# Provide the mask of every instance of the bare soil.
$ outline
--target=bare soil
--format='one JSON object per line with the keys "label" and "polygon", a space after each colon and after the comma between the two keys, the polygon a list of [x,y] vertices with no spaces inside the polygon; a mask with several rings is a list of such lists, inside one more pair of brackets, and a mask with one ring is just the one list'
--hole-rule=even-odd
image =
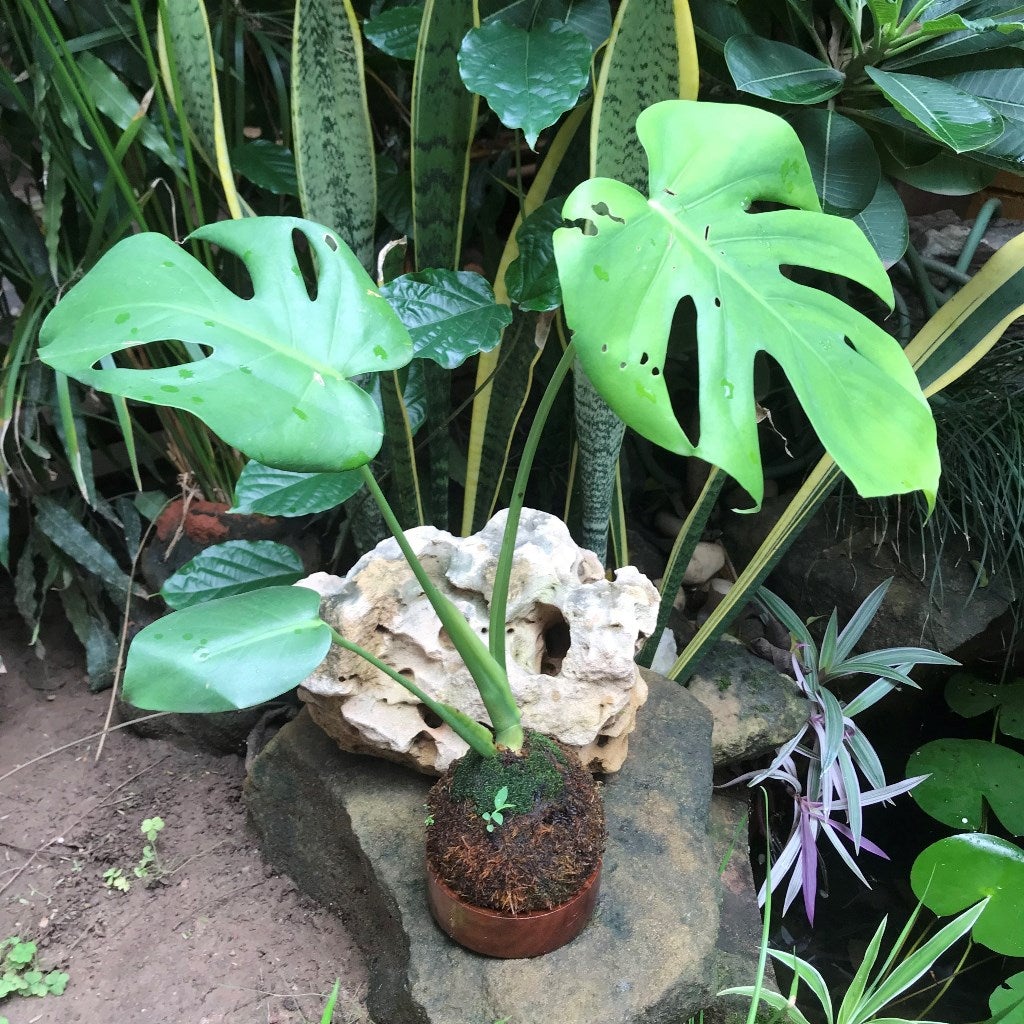
{"label": "bare soil", "polygon": [[[97,740],[80,743],[31,765],[26,762],[102,729],[110,693],[89,694],[80,649],[59,625],[48,637],[45,661],[27,646],[27,633],[11,607],[6,581],[0,581],[0,656],[7,670],[0,678],[0,941],[13,934],[38,943],[41,968],[66,970],[70,979],[63,996],[0,999],[0,1017],[14,1024],[294,1024],[318,1022],[336,977],[342,985],[334,1022],[365,1021],[365,965],[340,921],[265,866],[246,825],[240,798],[245,769],[241,757],[217,755],[121,730],[110,734],[96,763]],[[156,815],[166,822],[156,847],[167,874],[143,881],[132,874],[146,842],[139,829],[143,820]],[[105,885],[104,873],[119,867],[132,884],[124,893]]]}

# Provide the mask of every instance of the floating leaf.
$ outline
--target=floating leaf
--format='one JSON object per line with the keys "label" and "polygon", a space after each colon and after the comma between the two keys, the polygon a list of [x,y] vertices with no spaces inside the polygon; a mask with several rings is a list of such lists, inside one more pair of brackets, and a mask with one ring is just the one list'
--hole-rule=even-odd
{"label": "floating leaf", "polygon": [[978,830],[984,827],[984,801],[988,803],[1002,824],[1015,836],[1024,835],[1024,756],[1005,747],[984,740],[966,739],[941,739],[925,744],[911,755],[907,768],[908,775],[930,774],[929,778],[915,788],[911,795],[925,812],[953,828]]}
{"label": "floating leaf", "polygon": [[492,350],[501,340],[501,332],[511,321],[511,311],[507,306],[496,304],[490,284],[480,275],[469,271],[428,270],[401,276],[383,286],[381,291],[411,334],[414,358],[428,358],[446,369],[455,369],[471,356]]}
{"label": "floating leaf", "polygon": [[358,491],[363,484],[362,476],[355,470],[339,473],[297,473],[265,466],[252,459],[244,467],[236,484],[231,512],[258,513],[273,516],[301,516],[331,509],[341,504]]}
{"label": "floating leaf", "polygon": [[996,1015],[1012,1008],[1012,1012],[1003,1017],[998,1024],[1024,1024],[1024,971],[1010,977],[992,992],[989,1001],[989,1007],[992,1014]]}
{"label": "floating leaf", "polygon": [[522,128],[529,148],[534,149],[539,133],[575,105],[588,80],[592,51],[586,36],[557,21],[538,23],[529,31],[497,20],[467,33],[459,52],[460,73],[467,89],[484,97],[502,123],[511,128]]}
{"label": "floating leaf", "polygon": [[207,602],[211,600],[248,592],[262,587],[290,585],[306,574],[301,559],[295,551],[284,545],[270,541],[235,540],[211,546],[201,552],[170,577],[161,588],[161,595],[171,608],[178,610]]}
{"label": "floating leaf", "polygon": [[987,897],[989,901],[973,929],[974,939],[999,953],[1012,956],[1024,956],[1024,930],[1019,926],[1024,914],[1024,851],[1008,841],[987,834],[968,834],[945,838],[926,848],[916,859],[911,869],[911,886],[917,898],[939,916],[951,915]]}
{"label": "floating leaf", "polygon": [[130,703],[145,710],[202,713],[241,709],[269,700],[302,682],[323,660],[331,643],[330,629],[319,617],[319,594],[301,587],[271,587],[232,597],[223,598],[174,612],[145,628],[135,638],[129,651],[124,678],[124,696]]}
{"label": "floating leaf", "polygon": [[[753,364],[759,349],[779,361],[827,450],[865,497],[922,488],[931,502],[937,485],[938,461],[932,418],[900,344],[854,309],[782,273],[783,266],[805,266],[844,275],[890,299],[890,283],[868,242],[853,222],[821,214],[805,156],[792,128],[770,113],[736,105],[671,101],[648,107],[636,126],[650,161],[650,198],[609,178],[586,181],[566,200],[563,217],[587,222],[594,233],[562,228],[553,235],[567,320],[574,333],[581,365],[601,395],[625,422],[649,439],[677,453],[697,456],[728,471],[759,503],[763,488],[753,386]],[[675,416],[664,377],[669,333],[677,304],[685,295],[693,298],[698,318],[700,441],[693,446]],[[785,204],[798,209],[746,212],[754,201]]]}
{"label": "floating leaf", "polygon": [[725,45],[725,58],[737,89],[780,102],[807,105],[819,103],[838,94],[845,84],[845,75],[830,65],[789,44],[765,39],[755,34],[731,37]]}
{"label": "floating leaf", "polygon": [[955,673],[946,685],[945,698],[952,710],[966,718],[972,718],[995,709],[1000,708],[999,727],[1003,733],[1024,740],[1024,681],[1018,680],[1009,684],[998,684],[967,673]]}
{"label": "floating leaf", "polygon": [[[40,357],[59,370],[111,394],[191,411],[230,444],[263,463],[298,471],[342,471],[367,463],[380,449],[383,433],[381,417],[371,398],[348,377],[403,366],[412,355],[409,335],[346,245],[331,230],[304,220],[276,216],[222,222],[201,228],[191,237],[213,243],[240,257],[253,280],[255,295],[243,300],[219,283],[206,268],[168,238],[148,232],[119,242],[57,305],[42,325]],[[191,343],[192,363],[156,369],[126,368],[96,369],[99,360],[109,354],[169,338]],[[316,257],[317,299],[308,298],[291,233],[304,235]]]}

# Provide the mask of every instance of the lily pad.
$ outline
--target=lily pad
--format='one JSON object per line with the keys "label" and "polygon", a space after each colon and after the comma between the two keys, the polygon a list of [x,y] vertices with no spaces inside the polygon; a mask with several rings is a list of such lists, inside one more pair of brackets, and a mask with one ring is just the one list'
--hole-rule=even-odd
{"label": "lily pad", "polygon": [[989,1001],[989,1008],[994,1016],[1008,1010],[1009,1012],[999,1020],[999,1024],[1024,1024],[1024,971],[1012,976],[1002,983],[991,995]]}
{"label": "lily pad", "polygon": [[1008,841],[986,834],[969,834],[947,837],[927,847],[917,858],[911,870],[911,888],[924,905],[940,916],[952,915],[988,896],[989,902],[973,928],[974,939],[999,953],[1012,956],[1024,956],[1024,930],[1020,927],[1024,916],[1024,851]]}
{"label": "lily pad", "polygon": [[999,728],[1004,734],[1024,740],[1024,681],[1017,680],[1008,684],[999,684],[968,673],[956,673],[947,683],[945,698],[950,707],[958,714],[966,718],[971,718],[996,709],[1000,709]]}

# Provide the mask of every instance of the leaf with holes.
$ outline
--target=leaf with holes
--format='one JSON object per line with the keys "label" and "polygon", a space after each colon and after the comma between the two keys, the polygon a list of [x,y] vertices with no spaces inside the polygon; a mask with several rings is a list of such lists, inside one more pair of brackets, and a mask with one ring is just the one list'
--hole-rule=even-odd
{"label": "leaf with holes", "polygon": [[998,744],[976,739],[942,739],[927,743],[912,754],[907,765],[908,775],[930,775],[910,794],[925,812],[956,829],[981,829],[985,827],[984,806],[986,802],[1007,830],[1015,836],[1024,835],[1024,756]]}
{"label": "leaf with holes", "polygon": [[124,698],[137,707],[147,710],[186,713],[206,713],[240,709],[271,699],[301,683],[322,661],[331,645],[331,630],[319,617],[320,594],[301,587],[270,587],[231,597],[225,597],[173,613],[146,627],[136,636],[129,651],[124,678]]}
{"label": "leaf with holes", "polygon": [[1024,930],[1019,926],[1024,914],[1024,851],[1008,841],[987,834],[968,834],[945,838],[926,848],[916,859],[911,870],[911,886],[917,898],[939,916],[951,915],[987,897],[989,901],[973,928],[973,938],[996,952],[1012,956],[1024,956]]}
{"label": "leaf with holes", "polygon": [[[891,285],[868,241],[853,222],[821,213],[807,161],[793,129],[773,114],[737,105],[671,101],[648,107],[637,121],[637,131],[650,160],[650,199],[620,182],[601,178],[583,183],[568,198],[562,216],[590,226],[556,230],[554,241],[567,321],[573,330],[581,364],[598,391],[626,423],[651,440],[679,454],[696,455],[730,473],[759,503],[763,492],[753,374],[755,357],[762,349],[780,363],[823,444],[863,496],[874,496],[920,489],[933,501],[939,472],[934,423],[915,376],[899,344],[873,322],[832,295],[799,282],[787,268],[804,267],[848,277],[891,302]],[[697,309],[700,439],[693,445],[674,415],[664,375],[669,334],[678,303],[689,295]],[[750,213],[753,202],[796,207]]]}
{"label": "leaf with holes", "polygon": [[[371,398],[349,377],[406,365],[413,353],[408,333],[345,244],[329,229],[297,218],[271,217],[222,222],[201,228],[191,237],[217,245],[240,258],[251,276],[255,295],[243,300],[218,282],[205,267],[167,237],[147,232],[121,241],[59,302],[42,326],[40,356],[43,361],[93,387],[116,395],[190,411],[229,443],[264,464],[297,471],[342,471],[367,463],[380,450],[383,434],[382,418]],[[165,368],[97,368],[103,357],[168,339],[183,341],[192,361]],[[311,248],[317,266],[316,299],[310,298],[299,267],[293,232],[298,233]]]}
{"label": "leaf with holes", "polygon": [[202,551],[166,580],[159,593],[171,608],[178,610],[219,598],[247,592],[269,586],[290,585],[305,575],[301,559],[290,547],[270,541],[255,541],[237,540],[214,545]]}
{"label": "leaf with holes", "polygon": [[945,693],[946,700],[952,710],[966,718],[972,718],[999,708],[999,728],[1004,734],[1024,740],[1024,681],[1018,679],[1008,684],[998,684],[967,673],[955,673],[948,682]]}

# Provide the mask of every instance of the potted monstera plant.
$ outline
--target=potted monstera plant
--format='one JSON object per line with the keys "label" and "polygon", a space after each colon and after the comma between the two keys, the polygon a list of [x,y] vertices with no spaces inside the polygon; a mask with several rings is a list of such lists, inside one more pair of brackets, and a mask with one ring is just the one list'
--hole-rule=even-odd
{"label": "potted monstera plant", "polygon": [[[752,378],[753,356],[763,348],[781,363],[825,445],[863,495],[921,489],[932,499],[939,478],[934,425],[909,363],[892,337],[836,297],[793,280],[784,267],[809,267],[844,275],[891,301],[891,286],[869,243],[853,223],[821,214],[805,156],[792,130],[776,116],[743,107],[672,101],[649,108],[636,125],[650,163],[650,195],[605,178],[587,181],[568,198],[554,241],[567,321],[573,333],[537,411],[520,463],[494,579],[487,644],[437,588],[406,537],[368,466],[383,443],[383,420],[372,398],[352,378],[405,366],[415,355],[410,333],[336,233],[317,224],[289,218],[255,218],[205,226],[191,237],[237,255],[251,275],[254,296],[241,300],[176,243],[158,234],[135,235],[114,248],[63,298],[42,327],[41,359],[101,391],[192,411],[229,443],[263,465],[299,472],[358,472],[479,690],[490,722],[479,722],[434,697],[320,619],[318,594],[301,587],[268,587],[177,611],[143,630],[132,643],[123,680],[126,699],[145,709],[202,712],[239,708],[263,701],[305,680],[335,644],[354,652],[412,692],[466,741],[471,750],[432,791],[428,848],[431,905],[442,928],[471,917],[473,924],[461,941],[490,955],[535,956],[574,936],[595,904],[604,825],[599,800],[586,772],[558,744],[525,731],[505,667],[505,613],[514,544],[527,478],[549,408],[577,357],[600,393],[630,426],[673,451],[697,455],[725,469],[759,502],[762,490]],[[700,363],[701,437],[694,446],[674,417],[664,376],[668,335],[676,304],[689,294],[697,308]],[[116,354],[169,337],[184,344],[183,364],[162,369],[116,366]],[[315,299],[301,277],[293,234],[302,235],[315,262]],[[786,207],[751,213],[752,203]]]}

